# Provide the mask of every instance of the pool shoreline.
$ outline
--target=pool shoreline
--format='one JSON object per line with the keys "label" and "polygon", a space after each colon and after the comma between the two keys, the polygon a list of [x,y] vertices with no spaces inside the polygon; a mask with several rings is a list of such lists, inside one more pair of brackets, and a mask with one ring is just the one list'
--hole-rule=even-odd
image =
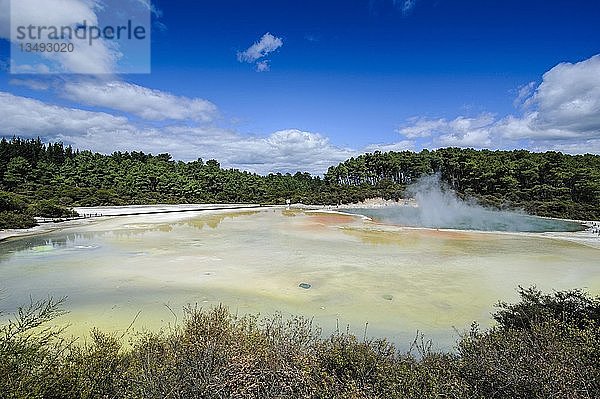
{"label": "pool shoreline", "polygon": [[184,204],[172,205],[166,204],[88,207],[75,207],[74,210],[81,214],[102,215],[89,218],[46,223],[27,229],[20,229],[0,230],[0,242],[15,238],[19,238],[44,234],[70,228],[84,226],[100,221],[118,217],[181,214],[216,212],[233,212],[243,210],[296,209],[311,213],[336,214],[355,217],[379,227],[388,227],[392,229],[455,232],[465,232],[483,234],[516,235],[526,237],[538,237],[572,241],[600,249],[600,237],[593,233],[593,228],[600,225],[600,221],[588,221],[530,215],[544,219],[578,223],[587,228],[579,232],[521,232],[472,230],[410,226],[404,226],[376,221],[368,216],[357,213],[344,212],[348,209],[379,209],[397,206],[416,206],[409,200],[405,205],[392,201],[387,201],[383,199],[373,199],[366,202],[352,204],[334,205],[306,205],[301,203],[289,205],[233,204]]}
{"label": "pool shoreline", "polygon": [[19,238],[49,233],[62,230],[67,228],[78,227],[92,224],[98,221],[117,217],[153,215],[170,214],[183,214],[195,212],[207,213],[205,212],[248,210],[260,209],[281,208],[282,206],[275,206],[255,204],[182,204],[177,205],[159,204],[155,205],[141,205],[86,207],[78,207],[72,208],[81,215],[100,215],[94,217],[44,223],[28,229],[14,229],[0,230],[0,242],[14,238]]}

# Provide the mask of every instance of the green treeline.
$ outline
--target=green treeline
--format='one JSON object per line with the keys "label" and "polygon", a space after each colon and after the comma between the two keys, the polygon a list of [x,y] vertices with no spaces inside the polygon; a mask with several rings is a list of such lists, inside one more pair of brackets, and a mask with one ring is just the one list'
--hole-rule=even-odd
{"label": "green treeline", "polygon": [[76,150],[59,143],[44,143],[40,140],[13,139],[0,141],[0,191],[0,228],[25,226],[34,223],[32,216],[59,217],[69,216],[69,207],[79,206],[126,205],[164,203],[246,203],[283,204],[286,199],[307,204],[333,204],[357,202],[371,197],[402,198],[406,186],[425,174],[440,173],[443,179],[463,197],[472,197],[485,205],[506,209],[519,208],[537,215],[579,219],[600,219],[600,156],[590,155],[572,156],[554,152],[536,153],[525,151],[494,151],[450,148],[433,151],[376,153],[362,155],[331,167],[323,178],[305,173],[260,175],[234,169],[223,169],[216,160],[185,162],[172,160],[169,154],[152,155],[139,152],[118,152],[108,155]]}
{"label": "green treeline", "polygon": [[53,301],[34,303],[20,310],[13,319],[0,325],[0,399],[77,398],[352,398],[426,399],[430,398],[515,399],[588,399],[600,397],[600,297],[592,297],[580,291],[557,292],[548,295],[531,288],[521,290],[521,301],[515,304],[499,303],[493,316],[496,326],[483,330],[476,325],[458,337],[455,350],[448,352],[434,350],[432,344],[418,338],[410,352],[402,352],[384,339],[359,338],[343,331],[324,338],[311,321],[303,318],[236,316],[223,306],[208,310],[188,307],[184,321],[162,333],[146,332],[133,335],[127,343],[122,335],[108,334],[93,330],[90,339],[80,342],[69,339],[64,331],[50,327],[49,322],[61,313]]}
{"label": "green treeline", "polygon": [[567,155],[557,152],[533,153],[525,150],[499,151],[446,148],[433,151],[424,150],[418,153],[408,151],[366,154],[346,161],[337,166],[330,167],[325,177],[326,182],[344,187],[368,187],[384,191],[390,196],[423,175],[439,172],[442,179],[463,197],[475,198],[481,204],[497,208],[510,209],[523,209],[535,215],[587,220],[600,218],[600,155]]}
{"label": "green treeline", "polygon": [[33,201],[45,199],[54,201],[62,206],[92,206],[167,203],[284,203],[288,197],[297,201],[316,202],[325,183],[321,178],[299,173],[292,175],[273,174],[265,176],[233,169],[223,169],[216,160],[186,162],[174,162],[169,154],[152,155],[139,152],[116,152],[110,155],[75,150],[60,143],[45,144],[38,140],[26,140],[15,138],[0,141],[0,183],[3,190],[16,193]]}

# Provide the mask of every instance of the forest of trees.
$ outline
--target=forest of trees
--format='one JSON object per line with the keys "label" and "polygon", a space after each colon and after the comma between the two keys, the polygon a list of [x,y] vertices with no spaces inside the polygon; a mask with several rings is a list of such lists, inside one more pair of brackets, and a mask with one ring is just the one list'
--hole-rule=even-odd
{"label": "forest of trees", "polygon": [[308,204],[334,204],[355,202],[374,197],[401,199],[407,185],[425,174],[440,173],[443,179],[462,196],[475,198],[482,204],[499,208],[518,208],[537,215],[583,219],[600,219],[600,155],[571,156],[555,152],[533,153],[524,150],[512,151],[496,151],[450,148],[433,151],[373,153],[353,158],[330,168],[323,178],[305,173],[260,175],[234,169],[223,169],[216,160],[185,162],[172,160],[169,154],[152,155],[139,152],[117,152],[107,155],[77,150],[59,143],[43,143],[40,139],[28,140],[14,137],[0,142],[0,228],[28,227],[36,223],[32,216],[61,217],[70,216],[69,207],[88,206],[174,203],[247,203],[282,204],[287,199]]}
{"label": "forest of trees", "polygon": [[513,209],[522,209],[530,213],[545,216],[580,219],[600,219],[600,156],[587,154],[572,156],[557,152],[533,153],[525,150],[499,151],[446,148],[433,151],[424,150],[419,153],[409,151],[365,154],[348,160],[337,166],[330,167],[325,177],[325,184],[344,187],[366,187],[392,195],[396,192],[402,192],[404,187],[425,174],[440,173],[443,180],[462,197],[474,198],[481,204],[496,208]]}

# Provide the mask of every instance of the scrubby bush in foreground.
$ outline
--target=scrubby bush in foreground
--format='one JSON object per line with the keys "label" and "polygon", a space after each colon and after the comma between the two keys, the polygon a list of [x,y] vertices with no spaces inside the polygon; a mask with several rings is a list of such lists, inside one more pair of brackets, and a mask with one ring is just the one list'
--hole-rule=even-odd
{"label": "scrubby bush in foreground", "polygon": [[458,339],[456,351],[452,353],[434,352],[424,340],[417,341],[410,353],[402,353],[386,340],[360,339],[350,333],[338,332],[327,338],[309,320],[302,318],[235,316],[222,306],[208,310],[187,308],[185,322],[167,332],[136,335],[127,346],[120,337],[93,330],[90,341],[82,344],[64,339],[62,331],[43,326],[59,314],[58,303],[51,301],[35,303],[19,311],[14,320],[0,327],[0,397],[5,398],[550,398],[600,398],[600,331],[598,327],[600,300],[580,291],[559,292],[546,295],[534,289],[520,289],[521,301],[516,304],[500,303],[494,315],[497,325],[483,332],[475,324],[469,332]]}

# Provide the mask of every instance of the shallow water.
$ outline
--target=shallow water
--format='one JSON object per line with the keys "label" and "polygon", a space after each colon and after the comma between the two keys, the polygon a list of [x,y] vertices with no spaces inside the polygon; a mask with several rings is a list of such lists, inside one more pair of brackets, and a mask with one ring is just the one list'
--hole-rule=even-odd
{"label": "shallow water", "polygon": [[[488,326],[493,303],[499,300],[515,300],[517,286],[536,284],[543,289],[587,288],[595,293],[600,292],[599,250],[567,241],[521,235],[405,229],[377,224],[349,216],[271,209],[266,211],[210,215],[201,214],[140,216],[116,218],[48,234],[0,243],[0,308],[8,312],[32,298],[69,296],[66,307],[72,312],[60,321],[72,322],[71,333],[80,336],[94,326],[114,331],[125,330],[135,318],[134,329],[166,327],[180,319],[182,306],[192,302],[206,307],[222,303],[241,313],[271,314],[277,311],[314,317],[327,333],[346,326],[362,336],[367,322],[370,336],[386,336],[406,348],[419,329],[441,347],[450,349],[456,337],[453,326],[463,331],[473,320]],[[300,283],[310,284],[310,290],[299,287]]]}

